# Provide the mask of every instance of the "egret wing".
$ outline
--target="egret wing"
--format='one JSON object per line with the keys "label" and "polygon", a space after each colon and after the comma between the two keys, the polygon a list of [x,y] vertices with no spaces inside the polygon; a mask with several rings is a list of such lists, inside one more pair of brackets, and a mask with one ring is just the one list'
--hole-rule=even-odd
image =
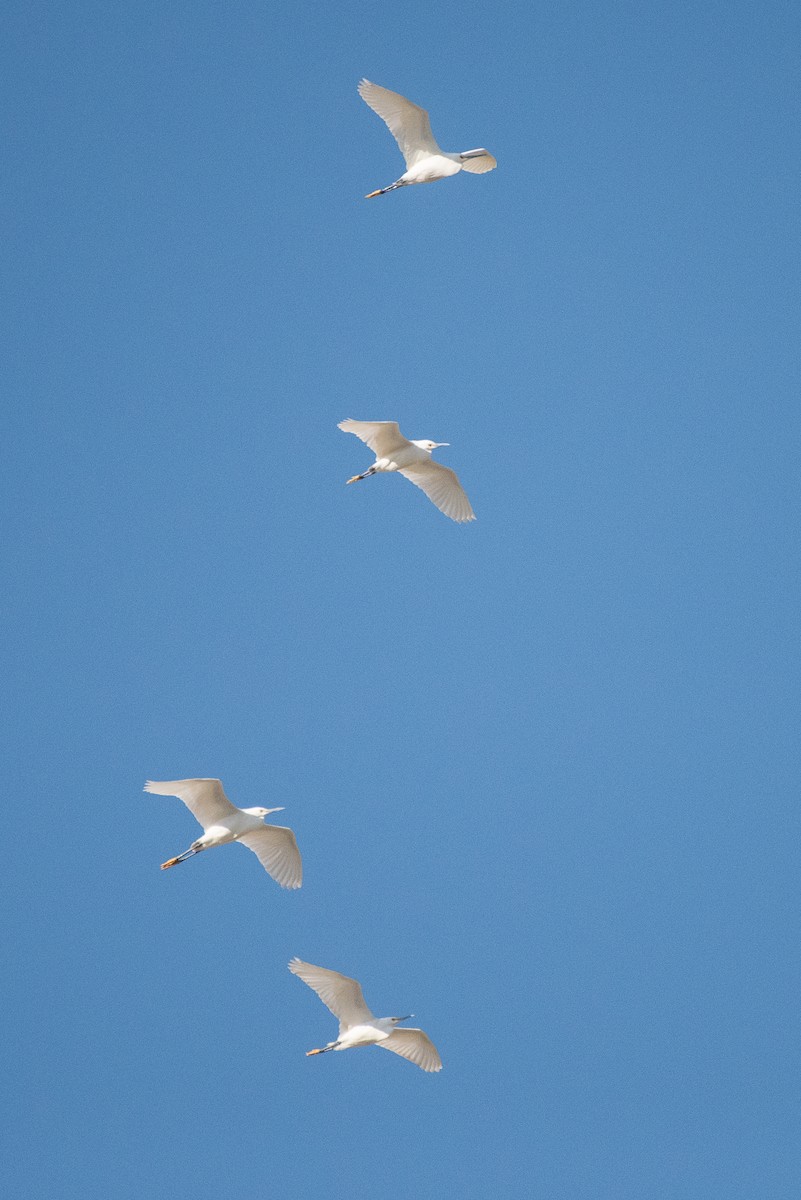
{"label": "egret wing", "polygon": [[175,796],[181,799],[205,829],[239,811],[227,798],[219,779],[186,779],[174,781],[160,782],[147,781],[144,790],[153,794]]}
{"label": "egret wing", "polygon": [[431,501],[447,516],[457,522],[467,522],[475,519],[475,514],[455,472],[439,463],[430,460],[399,469],[400,473],[425,492]]}
{"label": "egret wing", "polygon": [[376,1044],[401,1056],[428,1072],[436,1072],[442,1070],[442,1063],[436,1048],[426,1034],[421,1029],[397,1027],[389,1036]]}
{"label": "egret wing", "polygon": [[397,141],[406,162],[407,169],[415,165],[418,161],[431,155],[442,153],[433,136],[427,111],[413,103],[399,94],[363,79],[358,86],[359,95],[384,121]]}
{"label": "egret wing", "polygon": [[375,453],[377,458],[386,457],[409,445],[408,440],[401,434],[397,423],[388,421],[372,422],[359,421],[348,419],[339,423],[338,427],[344,431],[355,435],[361,440]]}
{"label": "egret wing", "polygon": [[355,1025],[373,1020],[373,1014],[366,1005],[360,984],[353,979],[331,970],[309,964],[294,957],[289,964],[289,970],[296,975],[315,991],[323,1002],[340,1022],[340,1034]]}
{"label": "egret wing", "polygon": [[467,158],[463,158],[461,162],[462,169],[471,173],[486,173],[497,167],[497,160],[485,150],[481,156]]}
{"label": "egret wing", "polygon": [[271,825],[265,825],[262,829],[253,831],[240,836],[238,840],[254,853],[270,876],[283,887],[290,889],[300,888],[302,881],[302,863],[295,836],[290,828]]}

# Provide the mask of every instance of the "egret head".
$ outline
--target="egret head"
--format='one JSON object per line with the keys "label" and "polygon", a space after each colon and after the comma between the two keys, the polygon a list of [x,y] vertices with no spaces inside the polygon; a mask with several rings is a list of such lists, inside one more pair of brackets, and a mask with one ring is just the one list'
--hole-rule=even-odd
{"label": "egret head", "polygon": [[389,1019],[394,1023],[392,1024],[397,1024],[411,1018],[415,1014],[409,1014],[405,1016],[393,1017]]}
{"label": "egret head", "polygon": [[433,451],[436,448],[449,445],[449,443],[439,443],[429,440],[425,440],[418,444],[420,444],[422,448],[429,451]]}
{"label": "egret head", "polygon": [[264,818],[273,813],[284,810],[283,806],[279,807],[270,808],[258,807],[253,807],[242,810],[251,815]]}

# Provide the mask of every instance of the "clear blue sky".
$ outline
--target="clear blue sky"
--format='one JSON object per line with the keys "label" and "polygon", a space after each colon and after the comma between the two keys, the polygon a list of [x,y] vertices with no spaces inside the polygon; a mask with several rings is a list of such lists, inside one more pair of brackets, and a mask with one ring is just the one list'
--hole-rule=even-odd
{"label": "clear blue sky", "polygon": [[[4,1131],[10,1146],[0,1183],[13,1200],[348,1196],[348,1200],[519,1197],[553,1200],[796,1200],[801,1174],[799,1052],[798,452],[799,448],[798,6],[788,3],[267,4],[263,2],[12,3],[0,48],[4,117],[2,361],[6,530],[3,892],[6,900]],[[219,775],[235,804],[284,804],[305,858],[304,889],[283,893],[243,848],[230,846],[161,874],[158,863],[188,846],[198,828],[179,801],[142,794],[144,779]],[[334,1034],[331,1015],[285,967],[292,954],[358,976],[377,1013],[415,1013],[446,1063],[434,1077],[376,1049],[305,1059]],[[363,200],[403,169],[392,138],[355,92],[362,74],[425,105],[445,149],[489,147],[497,171]],[[398,477],[343,485],[371,456],[337,421],[396,418],[407,435],[452,443],[439,457],[459,471],[479,520],[459,528]]]}

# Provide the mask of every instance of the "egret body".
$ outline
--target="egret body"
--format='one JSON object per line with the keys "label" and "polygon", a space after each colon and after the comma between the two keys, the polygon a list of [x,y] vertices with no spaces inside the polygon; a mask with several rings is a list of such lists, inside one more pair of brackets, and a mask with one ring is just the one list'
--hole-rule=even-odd
{"label": "egret body", "polygon": [[289,970],[315,991],[339,1022],[339,1034],[336,1040],[321,1048],[308,1051],[307,1056],[317,1055],[334,1050],[342,1050],[369,1045],[378,1045],[407,1059],[427,1072],[438,1072],[443,1066],[435,1046],[421,1029],[399,1027],[399,1023],[408,1020],[409,1016],[376,1018],[367,1006],[359,982],[335,971],[312,965],[295,958],[289,962]]}
{"label": "egret body", "polygon": [[274,812],[283,811],[282,807],[273,808],[255,807],[240,810],[227,799],[219,779],[187,779],[167,782],[147,782],[143,791],[153,794],[175,796],[181,799],[203,827],[204,833],[183,853],[162,863],[162,869],[167,869],[209,848],[238,840],[255,853],[265,870],[283,887],[291,889],[300,888],[302,881],[302,864],[294,833],[289,828],[264,824],[264,818]]}
{"label": "egret body", "polygon": [[398,180],[388,186],[369,193],[367,199],[407,185],[432,182],[456,174],[462,170],[474,173],[485,173],[497,167],[496,159],[483,147],[459,153],[450,153],[442,151],[433,136],[427,111],[397,93],[363,79],[358,86],[359,95],[384,120],[397,142],[405,159],[407,170]]}
{"label": "egret body", "polygon": [[475,519],[475,514],[455,472],[432,459],[432,451],[449,443],[438,443],[427,439],[410,441],[401,435],[397,422],[365,422],[348,419],[339,423],[339,428],[358,437],[376,454],[376,461],[368,470],[347,480],[349,484],[381,472],[399,472],[422,490],[442,512],[456,522],[467,522]]}

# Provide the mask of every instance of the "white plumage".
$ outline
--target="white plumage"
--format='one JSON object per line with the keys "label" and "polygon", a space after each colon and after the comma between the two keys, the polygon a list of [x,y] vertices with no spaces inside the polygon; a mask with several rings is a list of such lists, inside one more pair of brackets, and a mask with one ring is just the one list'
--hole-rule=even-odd
{"label": "white plumage", "polygon": [[497,167],[496,159],[484,148],[457,153],[450,153],[442,151],[433,136],[428,114],[424,109],[397,93],[363,79],[358,86],[359,95],[384,121],[395,138],[405,159],[407,170],[395,183],[368,193],[368,199],[403,186],[430,182],[453,175],[464,169],[472,173],[485,173]]}
{"label": "white plumage", "polygon": [[283,811],[283,807],[238,809],[228,800],[219,779],[186,779],[174,781],[147,782],[143,790],[153,794],[179,797],[203,827],[204,832],[188,850],[162,864],[162,870],[171,867],[208,848],[239,840],[256,855],[264,868],[283,888],[298,889],[302,882],[302,863],[294,833],[290,828],[264,824],[264,818],[271,813]]}
{"label": "white plumage", "polygon": [[428,1072],[438,1072],[442,1067],[440,1057],[432,1042],[422,1030],[414,1028],[399,1028],[397,1024],[409,1017],[376,1018],[366,1004],[360,984],[355,980],[335,971],[312,965],[294,957],[289,964],[289,970],[315,991],[339,1022],[339,1037],[324,1047],[307,1052],[307,1057],[333,1050],[341,1050],[374,1044],[398,1054]]}
{"label": "white plumage", "polygon": [[402,435],[396,422],[367,422],[348,419],[339,423],[339,428],[358,437],[376,454],[376,462],[367,471],[348,480],[349,484],[376,473],[397,471],[422,490],[442,512],[456,522],[466,522],[476,519],[471,505],[454,471],[434,461],[431,456],[433,450],[449,443],[438,443],[428,440],[409,441]]}

